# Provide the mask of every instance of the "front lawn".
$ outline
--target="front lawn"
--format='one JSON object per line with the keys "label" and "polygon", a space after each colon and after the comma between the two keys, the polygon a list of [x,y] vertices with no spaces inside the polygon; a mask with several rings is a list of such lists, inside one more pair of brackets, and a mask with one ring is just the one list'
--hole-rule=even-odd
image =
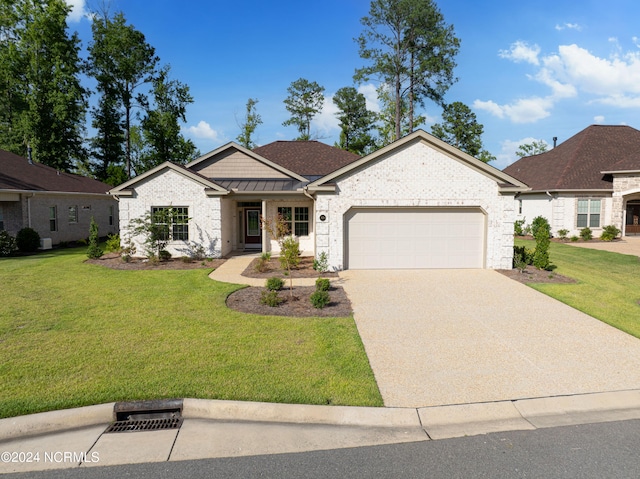
{"label": "front lawn", "polygon": [[[576,279],[576,284],[529,284],[534,288],[571,306],[630,334],[640,338],[640,261],[637,256],[626,255],[573,246],[552,242],[550,252],[551,263],[557,267],[553,272]],[[532,249],[536,246],[534,241],[516,239],[516,245],[524,245]]]}
{"label": "front lawn", "polygon": [[2,287],[0,306],[0,418],[43,411],[116,401],[183,397],[293,403],[382,406],[382,401],[354,322],[352,318],[290,318],[244,314],[226,308],[225,297],[240,286],[211,281],[206,269],[175,271],[119,271],[84,263],[86,247],[48,252],[28,257],[0,259],[0,283]]}

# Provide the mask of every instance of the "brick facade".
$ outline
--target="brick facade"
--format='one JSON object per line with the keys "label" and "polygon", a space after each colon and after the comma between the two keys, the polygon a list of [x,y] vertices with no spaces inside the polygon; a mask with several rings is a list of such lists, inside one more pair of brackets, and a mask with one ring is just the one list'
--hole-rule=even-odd
{"label": "brick facade", "polygon": [[[418,141],[378,159],[364,167],[336,179],[336,193],[319,193],[316,205],[316,253],[326,252],[331,266],[336,269],[344,268],[344,215],[350,209],[356,207],[413,207],[480,208],[486,216],[485,268],[512,268],[514,207],[513,194],[499,194],[497,181],[453,158]],[[326,221],[317,221],[321,214],[326,216]]]}

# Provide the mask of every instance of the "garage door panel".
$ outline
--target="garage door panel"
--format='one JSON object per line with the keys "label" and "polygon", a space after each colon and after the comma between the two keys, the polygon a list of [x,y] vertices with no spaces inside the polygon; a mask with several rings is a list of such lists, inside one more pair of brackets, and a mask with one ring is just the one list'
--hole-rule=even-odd
{"label": "garage door panel", "polygon": [[485,233],[485,215],[478,209],[416,209],[387,208],[383,209],[352,209],[345,217],[346,236],[345,241],[346,266],[351,269],[482,268],[484,263]]}

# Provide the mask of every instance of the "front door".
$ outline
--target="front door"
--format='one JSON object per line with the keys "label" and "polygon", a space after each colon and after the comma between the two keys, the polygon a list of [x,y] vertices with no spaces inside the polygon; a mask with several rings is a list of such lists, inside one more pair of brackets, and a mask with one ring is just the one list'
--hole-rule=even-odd
{"label": "front door", "polygon": [[245,211],[245,248],[252,248],[261,249],[262,241],[262,231],[260,223],[260,219],[261,209],[255,209],[247,208]]}
{"label": "front door", "polygon": [[635,235],[640,234],[640,200],[632,200],[627,202],[625,233],[627,235]]}

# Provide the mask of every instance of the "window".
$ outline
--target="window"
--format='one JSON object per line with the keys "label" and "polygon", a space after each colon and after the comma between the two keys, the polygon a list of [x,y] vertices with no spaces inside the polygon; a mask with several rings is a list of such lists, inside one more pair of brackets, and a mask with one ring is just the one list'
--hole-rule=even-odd
{"label": "window", "polygon": [[109,216],[108,223],[111,227],[114,223],[114,206],[112,205],[110,206],[109,207]]}
{"label": "window", "polygon": [[2,206],[0,206],[0,231],[4,230],[4,222],[3,211]]}
{"label": "window", "polygon": [[523,207],[523,203],[522,199],[518,199],[518,214],[522,214]]}
{"label": "window", "polygon": [[170,239],[176,241],[180,240],[185,241],[189,241],[188,221],[189,223],[188,211],[188,207],[152,207],[151,212],[153,222],[160,225],[166,225],[166,229],[165,233],[167,236],[163,239]]}
{"label": "window", "polygon": [[52,205],[49,209],[49,213],[50,231],[58,231],[57,216],[57,207]]}
{"label": "window", "polygon": [[278,207],[278,214],[284,219],[287,224],[288,230],[289,232],[293,231],[296,236],[309,236],[309,207]]}
{"label": "window", "polygon": [[580,228],[588,227],[593,228],[600,228],[600,223],[601,199],[578,199],[577,206],[577,227]]}
{"label": "window", "polygon": [[78,207],[76,206],[70,206],[68,209],[68,218],[69,224],[79,223],[78,222]]}

